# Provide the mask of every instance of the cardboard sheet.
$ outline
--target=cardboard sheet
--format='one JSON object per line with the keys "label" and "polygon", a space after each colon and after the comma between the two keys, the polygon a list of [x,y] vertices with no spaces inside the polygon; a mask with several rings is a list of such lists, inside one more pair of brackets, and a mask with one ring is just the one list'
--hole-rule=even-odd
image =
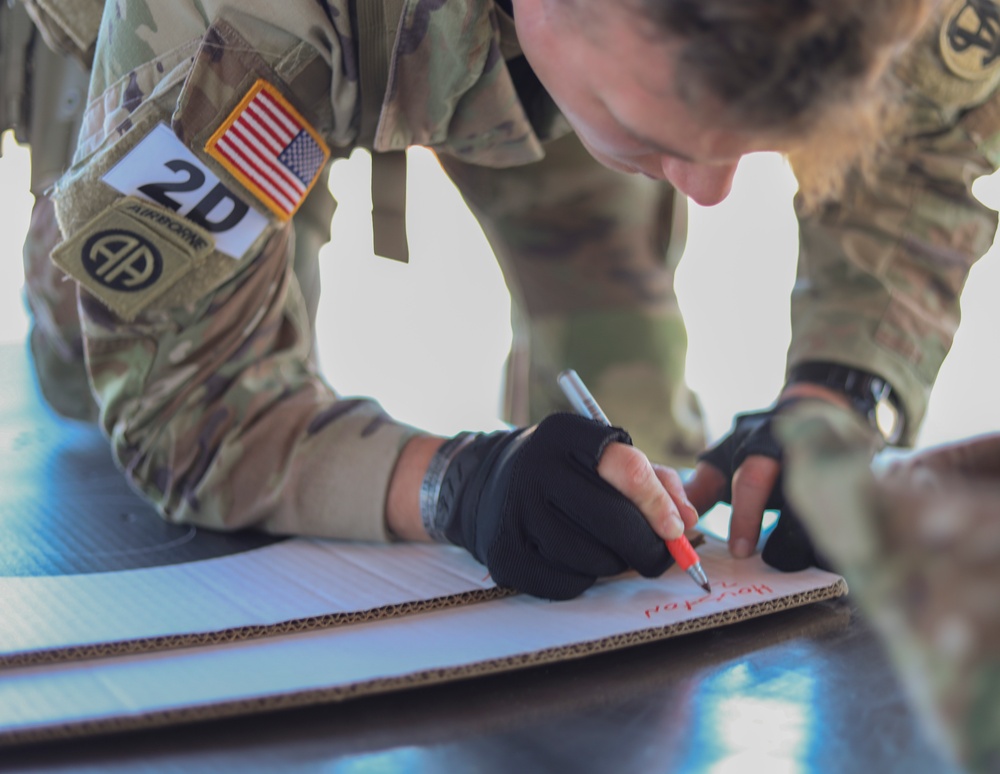
{"label": "cardboard sheet", "polygon": [[839,576],[815,569],[786,575],[765,566],[759,558],[732,560],[723,544],[711,541],[699,549],[714,592],[707,596],[675,567],[659,579],[625,577],[602,582],[576,600],[549,602],[521,595],[339,626],[184,648],[0,670],[0,745],[238,714],[336,700],[583,656],[715,627],[845,594],[846,586]]}
{"label": "cardboard sheet", "polygon": [[504,595],[496,589],[484,568],[462,550],[452,547],[410,544],[384,546],[291,538],[262,548],[211,559],[137,570],[44,577],[0,577],[0,667],[228,641],[350,623]]}
{"label": "cardboard sheet", "polygon": [[109,446],[97,427],[63,420],[44,407],[32,382],[24,348],[0,347],[0,488],[0,670],[10,666],[225,641],[342,624],[501,595],[479,564],[460,549],[411,545],[381,546],[281,538],[252,532],[226,534],[166,522],[131,489],[111,458]]}
{"label": "cardboard sheet", "polygon": [[6,463],[0,473],[0,745],[229,715],[348,698],[583,656],[714,627],[844,594],[843,579],[817,570],[783,576],[756,559],[734,562],[723,544],[711,542],[698,548],[715,592],[708,597],[676,566],[654,581],[631,576],[603,581],[575,601],[552,603],[496,589],[483,567],[457,547],[412,545],[381,546],[239,534],[225,535],[165,522],[126,485],[97,429],[63,421],[43,408],[30,381],[23,349],[0,348],[0,448]]}

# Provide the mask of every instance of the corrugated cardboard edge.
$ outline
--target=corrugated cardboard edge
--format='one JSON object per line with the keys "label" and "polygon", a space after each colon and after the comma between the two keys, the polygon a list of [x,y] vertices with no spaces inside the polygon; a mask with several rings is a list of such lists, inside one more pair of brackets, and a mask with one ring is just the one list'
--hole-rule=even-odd
{"label": "corrugated cardboard edge", "polygon": [[840,577],[832,585],[661,627],[651,627],[600,639],[525,653],[509,657],[416,672],[404,675],[262,697],[83,721],[29,729],[0,732],[0,748],[25,744],[161,727],[170,725],[236,717],[244,715],[344,701],[367,696],[580,658],[741,622],[753,618],[843,596],[848,592],[847,583]]}
{"label": "corrugated cardboard edge", "polygon": [[365,610],[326,614],[283,621],[277,623],[235,627],[212,631],[149,637],[0,654],[0,669],[31,666],[133,654],[242,641],[368,622],[498,599],[515,594],[511,589],[493,587],[450,595],[389,605]]}

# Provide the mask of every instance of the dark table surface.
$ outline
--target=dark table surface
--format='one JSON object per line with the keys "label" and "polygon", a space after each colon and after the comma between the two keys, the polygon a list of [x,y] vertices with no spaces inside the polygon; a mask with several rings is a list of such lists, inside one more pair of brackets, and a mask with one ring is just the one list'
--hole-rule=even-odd
{"label": "dark table surface", "polygon": [[[331,704],[164,728],[0,749],[0,771],[108,771],[317,770],[335,772],[674,772],[943,772],[951,770],[929,744],[876,637],[847,597],[695,634],[572,661]],[[0,575],[42,575],[99,572],[213,556],[260,546],[260,535],[220,536],[163,523],[121,480],[97,429],[59,420],[40,403],[23,347],[3,346],[0,355]],[[89,551],[65,534],[88,520],[116,540]]]}

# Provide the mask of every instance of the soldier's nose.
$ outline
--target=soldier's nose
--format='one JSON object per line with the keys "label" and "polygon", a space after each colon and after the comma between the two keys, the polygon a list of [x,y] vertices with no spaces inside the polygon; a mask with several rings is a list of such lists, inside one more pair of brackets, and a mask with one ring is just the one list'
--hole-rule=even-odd
{"label": "soldier's nose", "polygon": [[669,182],[695,202],[703,206],[712,206],[724,200],[730,193],[738,162],[726,164],[706,164],[687,161],[664,155],[662,162],[663,174]]}

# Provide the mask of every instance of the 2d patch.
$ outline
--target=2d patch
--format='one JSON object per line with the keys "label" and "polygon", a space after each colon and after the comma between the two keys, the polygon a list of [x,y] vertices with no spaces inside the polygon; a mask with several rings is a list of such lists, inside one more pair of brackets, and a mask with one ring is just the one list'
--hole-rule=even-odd
{"label": "2d patch", "polygon": [[994,0],[955,0],[946,15],[940,31],[939,42],[942,59],[953,74],[966,80],[977,81],[991,77],[1000,66],[1000,9]]}
{"label": "2d patch", "polygon": [[211,234],[165,208],[133,197],[125,197],[102,212],[75,235],[54,250],[52,256],[54,262],[124,320],[129,321],[192,270],[213,250],[214,244]]}
{"label": "2d patch", "polygon": [[275,87],[262,79],[257,81],[248,93],[207,142],[204,150],[235,177],[262,203],[284,221],[289,220],[302,203],[317,180],[330,155],[329,148],[317,132]]}
{"label": "2d patch", "polygon": [[127,196],[135,196],[160,205],[184,217],[212,234],[217,250],[235,259],[242,258],[268,226],[268,218],[251,207],[225,185],[166,125],[161,123],[157,125],[128,153],[103,176],[103,181]]}

